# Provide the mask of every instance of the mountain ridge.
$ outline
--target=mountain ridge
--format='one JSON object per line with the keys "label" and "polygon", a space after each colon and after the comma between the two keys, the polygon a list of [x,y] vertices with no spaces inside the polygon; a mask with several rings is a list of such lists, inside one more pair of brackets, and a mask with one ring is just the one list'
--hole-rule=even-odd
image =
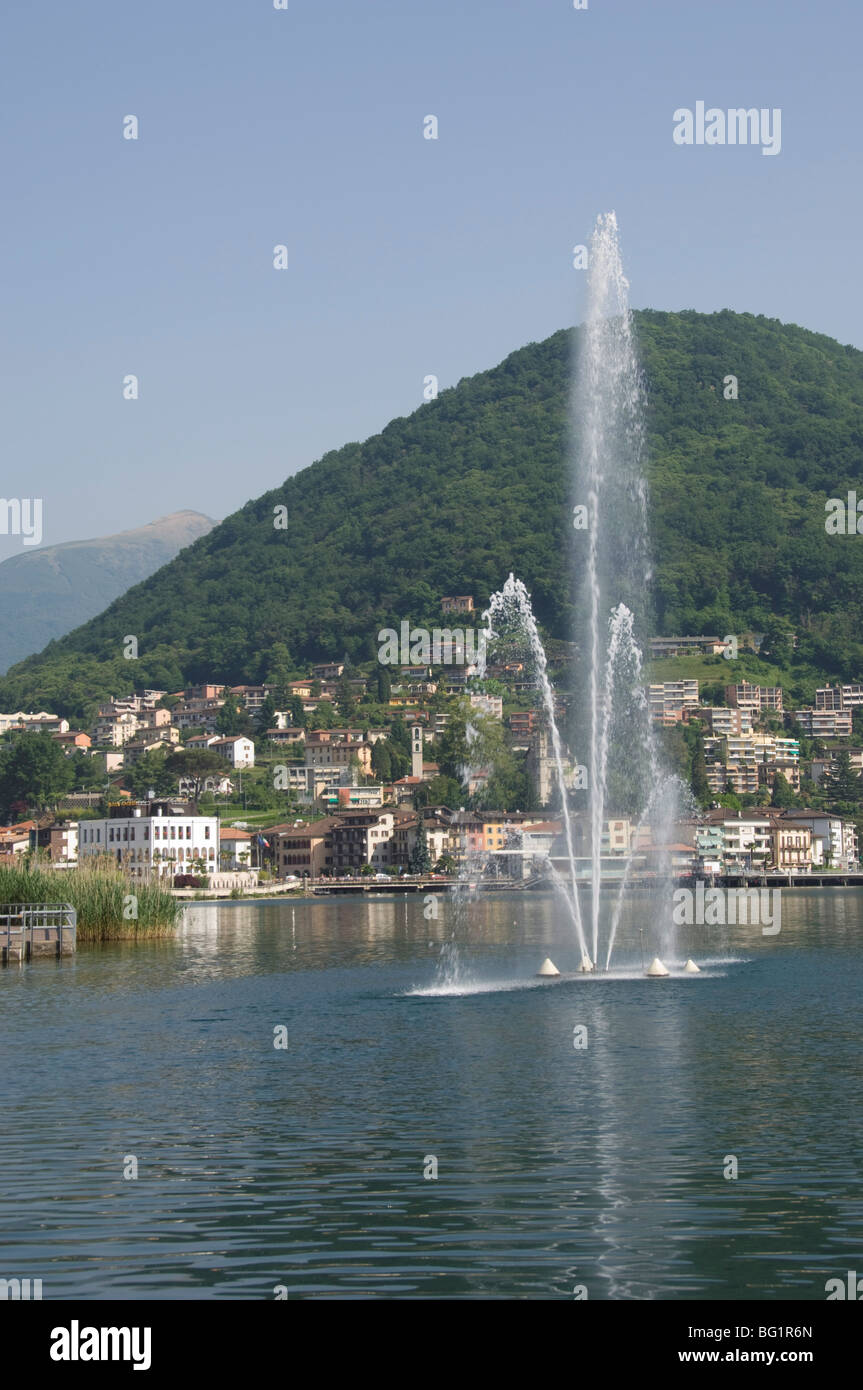
{"label": "mountain ridge", "polygon": [[[480,603],[514,570],[532,592],[535,611],[551,636],[567,636],[574,608],[568,573],[577,556],[570,520],[570,405],[572,356],[580,330],[566,329],[509,353],[496,367],[464,379],[362,443],[347,443],[248,503],[142,584],[136,585],[88,623],[23,663],[0,681],[0,706],[36,701],[76,713],[121,686],[148,684],[170,689],[201,680],[254,681],[265,677],[274,647],[287,647],[296,666],[345,654],[358,664],[375,660],[377,631],[405,619],[430,625],[443,594],[472,593]],[[796,661],[846,678],[863,673],[863,556],[852,539],[825,535],[825,502],[859,484],[863,475],[863,352],[801,327],[748,313],[639,310],[635,316],[647,397],[649,474],[657,632],[775,631],[773,645],[797,638]],[[122,638],[138,635],[140,656],[134,675],[121,657]],[[722,385],[730,373],[739,381],[739,399],[725,400]],[[287,531],[273,526],[277,506],[287,507]]]}
{"label": "mountain ridge", "polygon": [[5,601],[0,616],[0,672],[41,649],[47,642],[63,636],[103,610],[106,600],[112,600],[163,566],[192,541],[211,530],[216,523],[202,513],[187,509],[167,514],[145,524],[106,536],[61,542],[8,557],[0,564],[0,593]]}

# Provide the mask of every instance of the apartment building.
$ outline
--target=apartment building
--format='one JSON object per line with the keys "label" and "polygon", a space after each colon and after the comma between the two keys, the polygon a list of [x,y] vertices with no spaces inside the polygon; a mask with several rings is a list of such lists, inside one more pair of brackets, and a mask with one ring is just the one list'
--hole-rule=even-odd
{"label": "apartment building", "polygon": [[783,693],[781,687],[762,687],[745,682],[725,686],[725,697],[728,705],[735,708],[746,709],[756,716],[768,711],[779,713],[783,712]]}
{"label": "apartment building", "polygon": [[650,717],[665,727],[679,722],[684,718],[684,710],[694,710],[698,703],[699,684],[697,680],[678,681],[650,684],[648,688],[648,701]]}
{"label": "apartment building", "polygon": [[771,858],[773,821],[768,809],[753,809],[735,814],[724,809],[708,812],[703,822],[696,827],[695,836],[697,852],[705,867],[709,864],[718,871],[725,867],[731,870],[755,870],[765,867]]}
{"label": "apartment building", "polygon": [[[420,820],[416,812],[396,812],[392,838],[392,863],[401,868],[408,870],[416,844]],[[425,812],[422,821],[430,861],[433,866],[445,855],[449,852],[450,821],[438,812]]]}
{"label": "apartment building", "polygon": [[304,748],[304,764],[307,769],[328,768],[349,769],[355,761],[360,773],[368,776],[371,771],[371,759],[372,747],[370,743],[352,739],[337,739],[311,734],[306,737]]}
{"label": "apartment building", "polygon": [[692,712],[694,717],[702,721],[710,735],[717,737],[739,737],[748,735],[753,732],[751,711],[747,708],[713,707],[700,706]]}
{"label": "apartment building", "polygon": [[337,821],[337,817],[330,817],[310,825],[297,821],[272,827],[265,832],[265,837],[269,842],[276,872],[280,877],[301,876],[319,877],[325,873],[331,873],[333,866],[333,853],[332,830]]}
{"label": "apartment building", "polygon": [[238,685],[230,688],[230,692],[249,714],[254,714],[260,709],[267,695],[271,693],[271,688],[266,685]]}
{"label": "apartment building", "polygon": [[787,821],[783,820],[775,821],[772,828],[772,866],[779,870],[791,873],[806,873],[812,870],[812,829],[809,824],[799,821]]}
{"label": "apartment building", "polygon": [[762,788],[771,785],[776,774],[780,773],[796,793],[800,789],[800,756],[798,740],[781,736],[749,734],[739,736],[709,737],[704,740],[707,782],[712,791],[722,795],[730,786],[736,794],[756,794]]}
{"label": "apartment building", "polygon": [[852,733],[852,710],[820,710],[808,708],[795,711],[795,717],[805,734],[809,737],[825,739],[850,737]]}
{"label": "apartment building", "polygon": [[198,702],[207,703],[211,701],[221,700],[224,694],[225,688],[223,684],[208,683],[189,687],[179,694],[185,703]]}
{"label": "apartment building", "polygon": [[815,711],[828,711],[847,710],[863,705],[863,684],[845,684],[833,687],[829,685],[816,689],[815,700]]}
{"label": "apartment building", "polygon": [[219,715],[224,703],[222,699],[197,699],[186,701],[175,707],[172,713],[172,721],[179,729],[199,728],[209,734],[216,734]]}
{"label": "apartment building", "polygon": [[171,710],[161,707],[143,711],[137,713],[138,731],[148,731],[171,726],[172,722]]}
{"label": "apartment building", "polygon": [[390,811],[363,810],[347,811],[340,815],[332,829],[333,857],[334,872],[358,872],[366,863],[379,871],[393,863],[391,842],[394,824],[394,813]]}
{"label": "apartment building", "polygon": [[136,736],[138,728],[137,715],[131,711],[116,713],[112,710],[100,710],[92,728],[93,741],[99,746],[122,747]]}
{"label": "apartment building", "polygon": [[503,700],[501,696],[478,693],[471,693],[468,698],[472,708],[499,720],[503,719]]}

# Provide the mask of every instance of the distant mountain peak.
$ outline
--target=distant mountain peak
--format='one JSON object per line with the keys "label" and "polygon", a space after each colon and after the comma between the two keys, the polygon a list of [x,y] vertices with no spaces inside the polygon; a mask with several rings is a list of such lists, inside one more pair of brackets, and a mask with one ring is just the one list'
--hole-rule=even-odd
{"label": "distant mountain peak", "polygon": [[0,592],[4,598],[0,614],[0,672],[97,615],[123,592],[151,576],[189,545],[211,531],[217,523],[202,513],[188,509],[165,515],[139,526],[107,536],[62,542],[13,555],[0,563]]}

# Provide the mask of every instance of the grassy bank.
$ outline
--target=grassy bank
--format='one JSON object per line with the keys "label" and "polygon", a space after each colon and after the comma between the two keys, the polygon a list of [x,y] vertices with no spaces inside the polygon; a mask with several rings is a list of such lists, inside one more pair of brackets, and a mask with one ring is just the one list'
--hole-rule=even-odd
{"label": "grassy bank", "polygon": [[84,866],[67,870],[54,870],[42,864],[31,863],[0,868],[0,903],[46,903],[69,902],[77,911],[77,938],[79,942],[107,941],[168,935],[174,930],[181,906],[164,887],[155,882],[131,881],[111,863]]}

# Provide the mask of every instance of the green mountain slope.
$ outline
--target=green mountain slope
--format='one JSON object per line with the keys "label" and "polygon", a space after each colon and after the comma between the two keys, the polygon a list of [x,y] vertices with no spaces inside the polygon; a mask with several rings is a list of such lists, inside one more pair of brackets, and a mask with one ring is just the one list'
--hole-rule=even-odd
{"label": "green mountain slope", "polygon": [[[570,613],[568,558],[574,537],[570,526],[568,410],[573,333],[563,331],[513,353],[496,368],[463,381],[363,444],[349,443],[246,506],[85,625],[18,666],[0,682],[0,709],[37,705],[82,715],[95,699],[134,685],[178,686],[205,678],[252,681],[265,675],[272,644],[285,643],[296,661],[349,655],[359,662],[376,656],[378,629],[405,619],[434,622],[442,594],[471,593],[482,601],[513,569],[530,587],[538,614],[551,634],[566,636]],[[779,621],[798,635],[796,659],[837,675],[863,674],[863,537],[826,535],[824,502],[863,482],[863,353],[798,327],[726,311],[712,315],[644,311],[636,316],[649,401],[649,465],[656,574],[656,630],[668,632],[764,632]],[[723,379],[732,372],[739,380],[739,400],[724,400]],[[122,659],[125,635],[138,636],[139,660]],[[288,506],[288,529],[273,526],[274,506]]]}

